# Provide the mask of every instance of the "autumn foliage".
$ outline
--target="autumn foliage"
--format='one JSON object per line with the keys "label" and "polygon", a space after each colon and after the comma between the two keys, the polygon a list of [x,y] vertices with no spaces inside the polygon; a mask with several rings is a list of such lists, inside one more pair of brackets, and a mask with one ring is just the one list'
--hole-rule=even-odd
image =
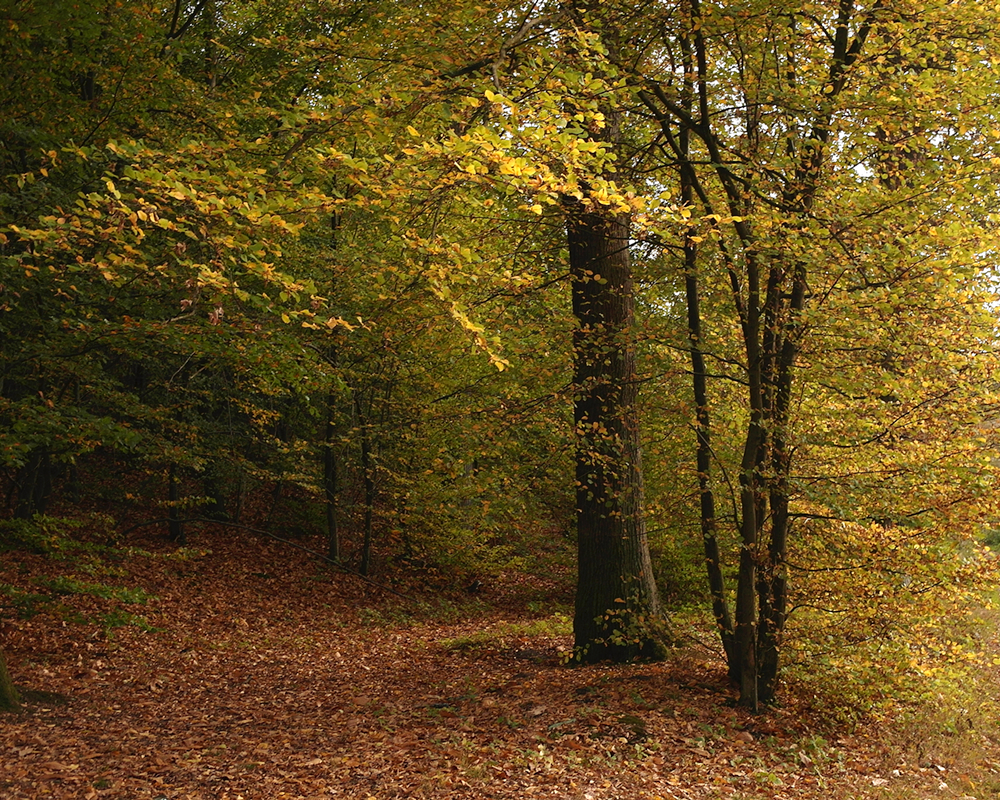
{"label": "autumn foliage", "polygon": [[[0,109],[0,470],[7,500],[0,526],[8,665],[31,713],[46,690],[95,703],[43,712],[95,734],[117,713],[136,760],[194,787],[283,753],[268,793],[294,777],[305,797],[331,775],[384,788],[394,770],[421,793],[445,778],[477,786],[512,763],[568,792],[578,766],[590,781],[610,764],[646,766],[621,786],[662,795],[670,782],[643,772],[671,742],[746,765],[734,742],[758,742],[749,712],[779,715],[783,694],[816,725],[893,719],[937,695],[958,709],[989,676],[997,564],[997,183],[1000,143],[997,9],[982,3],[911,0],[710,3],[429,4],[314,1],[74,3],[22,1],[0,12]],[[162,701],[195,708],[216,674],[252,675],[270,687],[248,707],[234,684],[213,700],[240,745],[211,744],[208,715],[185,740],[178,723],[155,758],[134,741],[143,713],[164,717]],[[572,711],[563,663],[662,658],[673,650],[681,660],[639,668],[660,699],[618,689],[610,706]],[[692,711],[726,721],[698,739],[684,718],[685,668],[741,711]],[[52,776],[91,795],[134,788],[123,774],[74,773],[83,757],[50,758]],[[514,646],[527,601],[544,620],[562,614],[575,575],[574,631]],[[29,765],[10,785],[31,797],[43,750],[17,733],[11,741]],[[364,673],[360,644],[315,645],[340,625],[362,630],[380,663]],[[431,606],[402,625],[380,616],[400,594]],[[302,736],[262,735],[286,703],[295,709]],[[456,666],[506,679],[469,678],[473,705],[457,700]],[[345,751],[352,730],[380,743],[355,765]],[[513,602],[506,589],[552,578],[552,591]],[[427,744],[429,784],[399,760]],[[603,666],[585,674],[611,684],[641,673]],[[802,730],[794,774],[817,763]],[[84,606],[139,602],[157,596],[156,612]],[[391,694],[386,659],[413,669]],[[338,718],[335,744],[314,715],[325,706]],[[151,692],[144,710],[121,705],[134,686]],[[308,586],[310,569],[331,593],[329,610]],[[545,681],[567,690],[560,700],[524,688]],[[318,688],[328,667],[350,691]],[[0,661],[0,703],[16,704]],[[414,643],[472,640],[423,653]],[[451,628],[434,629],[433,614],[455,612]],[[490,757],[481,721],[503,745]],[[417,677],[442,671],[440,692]],[[192,652],[190,686],[177,669]],[[508,688],[518,702],[485,702]],[[522,680],[510,659],[531,661]],[[197,596],[213,598],[198,620]],[[656,723],[633,711],[656,707]]]}

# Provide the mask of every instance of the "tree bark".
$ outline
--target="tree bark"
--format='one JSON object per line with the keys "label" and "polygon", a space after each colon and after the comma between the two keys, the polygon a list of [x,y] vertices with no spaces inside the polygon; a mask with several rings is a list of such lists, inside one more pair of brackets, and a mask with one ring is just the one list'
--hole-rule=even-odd
{"label": "tree bark", "polygon": [[179,545],[186,545],[186,532],[179,506],[179,478],[176,464],[171,464],[168,473],[168,529],[170,539]]}
{"label": "tree bark", "polygon": [[32,450],[25,465],[17,473],[17,503],[14,517],[21,519],[27,519],[35,515],[45,513],[52,490],[52,476],[53,470],[49,450],[43,446]]}
{"label": "tree bark", "polygon": [[368,576],[370,571],[373,540],[373,517],[376,487],[372,454],[371,433],[367,416],[363,411],[360,401],[355,397],[355,411],[358,421],[361,443],[361,463],[363,475],[364,498],[363,539],[360,567],[359,571],[362,576]]}
{"label": "tree bark", "polygon": [[[323,456],[325,508],[326,513],[328,548],[328,558],[335,562],[341,561],[341,547],[338,512],[339,500],[339,456],[337,446],[337,421],[340,398],[337,382],[332,377],[327,395]],[[327,362],[332,369],[337,370],[339,363],[338,333],[334,331],[327,349]],[[340,214],[334,212],[331,216],[331,249],[335,254],[339,247]],[[336,274],[331,272],[330,285],[330,297],[336,296]]]}
{"label": "tree bark", "polygon": [[618,662],[657,655],[659,649],[647,621],[662,612],[653,574],[643,515],[643,483],[637,407],[638,390],[633,337],[634,308],[628,218],[583,205],[571,207],[567,224],[574,315],[578,323],[574,335],[574,367],[578,549],[578,579],[574,627],[577,656],[586,663],[607,660]]}
{"label": "tree bark", "polygon": [[[734,623],[727,599],[720,548],[718,543],[715,495],[712,486],[712,433],[708,386],[708,374],[705,356],[698,268],[698,243],[689,235],[684,238],[684,268],[689,350],[692,372],[692,385],[696,408],[695,432],[696,436],[696,465],[698,477],[700,508],[700,523],[705,561],[714,618],[726,656],[730,680],[735,682],[739,680]],[[691,162],[690,131],[685,128],[679,131],[675,146],[669,139],[678,158],[681,200],[686,208],[695,205],[697,177]],[[682,99],[685,109],[690,113],[693,106],[695,93],[692,79],[695,73],[693,50],[689,37],[683,36],[681,42],[686,76]]]}
{"label": "tree bark", "polygon": [[0,650],[0,711],[15,712],[20,710],[20,699],[19,694],[11,679],[3,653]]}
{"label": "tree bark", "polygon": [[338,393],[332,387],[328,393],[326,409],[327,418],[324,430],[324,451],[323,455],[325,508],[327,528],[327,556],[332,561],[337,562],[341,561],[341,554],[338,518],[338,483],[339,473],[336,446],[336,420]]}
{"label": "tree bark", "polygon": [[[752,710],[774,699],[779,677],[781,641],[787,614],[786,554],[790,519],[792,447],[790,443],[792,386],[808,293],[807,263],[778,247],[766,257],[753,227],[755,193],[745,191],[749,180],[738,175],[724,145],[722,130],[715,127],[711,98],[715,86],[708,71],[710,62],[699,0],[687,0],[691,31],[680,39],[686,79],[680,98],[654,81],[638,97],[659,122],[662,135],[678,159],[684,205],[692,205],[696,196],[707,217],[719,219],[687,145],[689,137],[698,137],[705,151],[698,160],[707,164],[724,195],[724,210],[729,214],[740,253],[732,256],[724,239],[717,245],[728,275],[745,348],[748,421],[740,467],[737,523],[741,546],[732,640],[727,636],[724,611],[710,534],[714,511],[705,477],[709,453],[707,401],[701,381],[704,374],[695,272],[696,256],[689,242],[685,248],[690,343],[698,420],[698,463],[702,501],[702,519],[714,611],[722,629],[730,674],[740,687],[739,704]],[[861,11],[852,0],[839,0],[827,75],[813,112],[794,128],[787,144],[796,161],[780,200],[793,226],[808,220],[819,194],[837,102],[877,20],[881,3]],[[760,122],[747,107],[746,139],[753,143],[760,132]],[[800,139],[799,129],[809,133]]]}

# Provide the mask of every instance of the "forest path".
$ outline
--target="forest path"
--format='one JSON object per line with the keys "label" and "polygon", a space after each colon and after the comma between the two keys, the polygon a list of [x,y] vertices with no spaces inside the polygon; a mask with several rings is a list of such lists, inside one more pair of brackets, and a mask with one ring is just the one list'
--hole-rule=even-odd
{"label": "forest path", "polygon": [[[108,629],[92,622],[66,623],[66,615],[108,621],[109,601],[69,594],[64,608],[8,624],[5,648],[16,683],[31,690],[24,714],[0,718],[0,798],[142,798],[238,800],[273,798],[558,798],[563,799],[920,797],[943,781],[937,771],[919,768],[892,776],[877,742],[820,737],[810,723],[806,706],[795,700],[766,716],[752,717],[732,708],[721,664],[709,657],[681,654],[663,664],[568,669],[559,660],[569,644],[562,621],[479,603],[473,614],[453,602],[419,608],[270,541],[241,539],[223,532],[205,535],[182,557],[131,557],[106,584],[144,587],[157,599],[126,607],[160,630]],[[65,574],[69,567],[26,556],[3,564],[0,580],[30,588],[41,574]],[[171,552],[152,537],[141,546]]]}

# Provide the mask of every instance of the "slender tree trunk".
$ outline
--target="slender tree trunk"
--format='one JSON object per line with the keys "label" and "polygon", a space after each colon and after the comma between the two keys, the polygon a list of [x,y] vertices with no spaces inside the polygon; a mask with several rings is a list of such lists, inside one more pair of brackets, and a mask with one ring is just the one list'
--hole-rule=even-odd
{"label": "slender tree trunk", "polygon": [[761,576],[758,646],[758,691],[761,702],[773,702],[776,694],[780,665],[780,646],[787,614],[787,583],[785,562],[789,529],[790,476],[792,457],[787,435],[790,421],[793,372],[798,352],[798,342],[801,335],[801,314],[805,307],[807,291],[807,271],[803,264],[794,267],[786,322],[776,343],[776,361],[772,409],[771,465],[772,481],[770,489],[771,527],[766,566]]}
{"label": "slender tree trunk", "polygon": [[48,449],[44,447],[39,447],[32,450],[25,465],[19,470],[17,478],[17,503],[14,516],[21,519],[27,519],[36,514],[44,514],[51,494],[53,469]]}
{"label": "slender tree trunk", "polygon": [[236,495],[234,503],[232,522],[240,523],[242,518],[242,513],[246,499],[247,489],[247,480],[243,465],[239,463],[237,468],[236,483]]}
{"label": "slender tree trunk", "polygon": [[[328,548],[328,556],[333,562],[341,561],[341,548],[338,513],[339,470],[338,453],[336,445],[337,411],[339,397],[336,382],[332,380],[327,394],[326,413],[326,422],[324,432],[324,490],[326,505],[326,515]],[[332,338],[327,350],[327,362],[331,368],[336,369],[339,363],[339,351],[335,331],[330,334]],[[339,246],[340,215],[335,212],[331,216],[331,251],[336,252]],[[335,296],[336,286],[336,277],[331,273],[330,286],[330,297]]]}
{"label": "slender tree trunk", "polygon": [[341,558],[340,538],[338,523],[338,462],[336,450],[336,426],[335,419],[337,399],[337,394],[332,387],[328,394],[326,411],[327,417],[324,436],[324,491],[325,495],[328,548],[328,556],[332,561],[339,562]]}
{"label": "slender tree trunk", "polygon": [[180,545],[186,545],[186,531],[180,514],[179,503],[179,478],[176,464],[171,464],[169,469],[168,478],[168,527],[170,539]]}
{"label": "slender tree trunk", "polygon": [[205,25],[203,36],[204,50],[204,65],[205,81],[210,90],[214,90],[218,83],[218,47],[215,41],[218,25],[216,4],[215,0],[207,0],[204,11]]}
{"label": "slender tree trunk", "polygon": [[374,465],[372,455],[371,435],[367,417],[363,414],[360,402],[355,397],[355,412],[357,416],[360,432],[361,454],[361,463],[363,475],[364,497],[363,539],[361,560],[359,572],[366,577],[370,571],[373,540],[373,516],[376,486],[374,474]]}
{"label": "slender tree trunk", "polygon": [[208,464],[204,472],[203,485],[205,493],[210,501],[204,506],[203,514],[206,518],[219,521],[229,521],[230,517],[226,509],[226,500],[223,490],[224,477],[217,462],[212,461]]}
{"label": "slender tree trunk", "polygon": [[19,694],[10,676],[3,653],[0,650],[0,711],[15,712],[20,709],[20,699]]}
{"label": "slender tree trunk", "polygon": [[629,226],[627,218],[595,209],[571,208],[567,224],[574,313],[578,324],[574,334],[574,365],[578,547],[578,579],[574,628],[576,650],[582,660],[590,662],[608,659],[619,662],[658,655],[658,646],[645,622],[662,611],[653,575],[643,515],[643,483],[637,407],[638,390],[633,337],[633,288],[629,250]]}
{"label": "slender tree trunk", "polygon": [[758,697],[760,702],[768,703],[773,702],[776,696],[780,664],[780,645],[786,617],[787,580],[784,572],[785,566],[784,562],[788,532],[788,497],[787,486],[775,488],[771,494],[772,518],[771,536],[766,567],[761,570],[759,593],[760,603],[758,627]]}
{"label": "slender tree trunk", "polygon": [[707,371],[703,350],[699,290],[696,269],[696,246],[689,242],[686,248],[686,270],[685,283],[687,303],[690,355],[692,364],[693,391],[696,405],[695,431],[696,435],[696,462],[698,477],[700,504],[700,522],[707,574],[714,617],[730,667],[730,677],[736,680],[734,627],[725,593],[725,583],[721,565],[721,556],[716,531],[716,519],[715,498],[711,483],[712,459],[711,429],[707,385]]}
{"label": "slender tree trunk", "polygon": [[[69,496],[72,503],[76,504],[80,503],[82,494],[81,489],[80,473],[77,460],[73,459],[69,466],[68,483],[67,487]],[[74,404],[77,409],[81,408],[81,392],[79,379],[75,379],[73,388],[74,398]]]}
{"label": "slender tree trunk", "polygon": [[[742,478],[741,498],[742,523],[741,530],[742,543],[739,564],[735,618],[735,668],[740,690],[739,704],[754,711],[758,710],[757,672],[757,565],[756,560],[757,538],[757,522],[755,492],[752,477]],[[730,663],[730,673],[734,673],[734,665]]]}
{"label": "slender tree trunk", "polygon": [[[739,254],[732,254],[725,238],[718,238],[718,251],[726,268],[745,347],[748,420],[740,469],[738,528],[741,539],[733,647],[726,648],[730,672],[740,686],[740,705],[756,711],[760,703],[773,700],[778,682],[781,638],[786,619],[787,583],[784,572],[789,527],[792,451],[789,441],[791,388],[808,293],[806,265],[779,247],[772,253],[765,286],[764,250],[753,229],[755,195],[745,189],[754,181],[736,173],[714,120],[722,120],[722,134],[732,121],[712,109],[711,96],[715,89],[699,0],[686,0],[689,34],[682,36],[681,46],[686,82],[680,96],[653,82],[637,96],[658,121],[664,139],[677,155],[687,204],[697,197],[707,217],[717,219],[706,183],[698,175],[698,162],[709,164],[713,179],[724,194],[724,211],[730,215]],[[797,162],[780,202],[791,218],[809,219],[828,156],[828,144],[840,96],[883,8],[881,2],[861,10],[853,0],[838,0],[828,73],[811,120],[789,130],[788,149]],[[707,410],[699,391],[699,320],[689,316],[700,447],[699,472],[704,467],[711,442],[702,435],[707,429]],[[750,154],[762,125],[748,106],[745,135]],[[722,619],[712,564],[716,557],[710,546],[706,551],[716,619]],[[715,513],[701,482],[703,533]],[[686,137],[698,137],[705,150],[696,161],[689,158]],[[689,313],[695,307],[697,286],[688,281]],[[686,249],[688,275],[694,274],[692,253]],[[789,80],[795,81],[795,63],[788,62]]]}
{"label": "slender tree trunk", "polygon": [[[685,290],[688,324],[689,351],[692,368],[692,380],[696,411],[695,429],[696,437],[696,463],[698,478],[700,506],[700,524],[713,614],[726,656],[730,679],[735,682],[738,678],[734,624],[727,601],[718,540],[715,501],[711,478],[712,466],[711,420],[708,393],[708,376],[705,359],[698,273],[698,243],[688,235],[684,243]],[[681,129],[677,138],[676,153],[679,159],[681,199],[686,208],[695,204],[697,177],[691,164],[690,131]],[[693,107],[695,93],[693,83],[695,72],[693,51],[689,37],[683,36],[681,42],[687,76],[682,101],[689,114]]]}

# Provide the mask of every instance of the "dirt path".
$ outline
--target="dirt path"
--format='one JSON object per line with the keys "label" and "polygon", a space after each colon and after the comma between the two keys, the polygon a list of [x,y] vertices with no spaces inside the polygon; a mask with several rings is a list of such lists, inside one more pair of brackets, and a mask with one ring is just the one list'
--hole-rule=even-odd
{"label": "dirt path", "polygon": [[[608,798],[905,797],[932,782],[887,778],[880,751],[820,736],[793,703],[769,716],[752,718],[733,710],[720,663],[687,653],[666,664],[570,669],[560,665],[559,652],[570,643],[548,630],[559,625],[493,609],[461,620],[454,604],[420,612],[344,575],[323,571],[306,557],[269,542],[218,536],[198,542],[213,552],[181,559],[134,557],[121,567],[128,573],[100,579],[111,585],[142,586],[158,599],[128,609],[143,616],[157,632],[65,621],[67,614],[97,618],[109,614],[109,601],[71,594],[62,609],[8,624],[4,647],[17,682],[32,692],[23,715],[0,718],[0,798],[25,798],[211,798],[221,800],[276,798]],[[6,560],[0,581],[30,588],[32,576],[69,570],[31,557]]]}

